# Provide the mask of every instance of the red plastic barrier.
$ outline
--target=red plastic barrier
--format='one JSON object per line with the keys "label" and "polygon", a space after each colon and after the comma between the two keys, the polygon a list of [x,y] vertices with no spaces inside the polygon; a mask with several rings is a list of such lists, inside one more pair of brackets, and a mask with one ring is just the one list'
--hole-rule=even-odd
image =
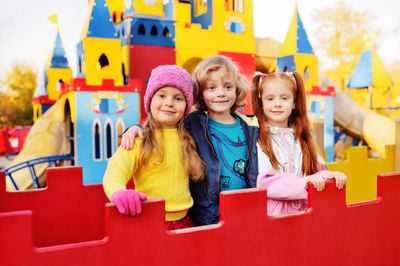
{"label": "red plastic barrier", "polygon": [[13,128],[7,127],[2,130],[0,130],[0,154],[16,153],[20,152],[28,135],[31,128],[31,126],[17,126]]}
{"label": "red plastic barrier", "polygon": [[4,154],[9,153],[9,152],[11,148],[8,139],[8,129],[6,128],[2,129],[0,129],[0,154]]}
{"label": "red plastic barrier", "polygon": [[32,126],[25,126],[21,127],[17,127],[18,141],[18,152],[21,151],[24,145],[26,139],[30,131],[31,127]]}
{"label": "red plastic barrier", "polygon": [[76,167],[60,167],[48,169],[48,187],[41,189],[17,192],[9,192],[5,191],[5,179],[1,177],[0,204],[0,212],[13,212],[23,210],[28,210],[32,211],[32,225],[34,244],[39,247],[86,241],[97,239],[101,239],[105,236],[104,205],[108,201],[100,185],[82,185],[82,168]]}
{"label": "red plastic barrier", "polygon": [[17,128],[14,128],[8,131],[8,141],[10,145],[10,148],[8,152],[6,153],[17,153],[19,152],[19,148],[18,131],[15,129]]}
{"label": "red plastic barrier", "polygon": [[[221,193],[221,222],[215,225],[165,232],[164,227],[164,202],[156,200],[144,203],[142,216],[134,217],[121,216],[111,204],[106,205],[105,219],[100,210],[105,201],[101,185],[83,186],[78,184],[81,180],[81,171],[75,168],[53,169],[48,173],[48,188],[44,191],[34,191],[7,193],[2,191],[0,195],[1,210],[0,217],[0,259],[2,265],[181,265],[400,265],[400,214],[398,204],[400,200],[400,173],[378,177],[378,201],[346,206],[344,190],[339,191],[330,182],[322,194],[309,187],[310,209],[306,214],[281,218],[271,218],[266,215],[266,199],[264,190],[253,189]],[[85,242],[39,248],[33,243],[67,242],[68,234],[74,234],[75,238],[86,238]],[[87,239],[89,235],[85,230],[94,230],[91,241]],[[57,228],[48,227],[53,223],[57,223]],[[4,175],[0,186],[4,189]],[[30,206],[31,211],[21,211]],[[84,236],[78,237],[77,232],[81,232]],[[18,209],[18,212],[4,212]],[[45,230],[52,230],[51,235]],[[104,238],[101,232],[105,229]]]}

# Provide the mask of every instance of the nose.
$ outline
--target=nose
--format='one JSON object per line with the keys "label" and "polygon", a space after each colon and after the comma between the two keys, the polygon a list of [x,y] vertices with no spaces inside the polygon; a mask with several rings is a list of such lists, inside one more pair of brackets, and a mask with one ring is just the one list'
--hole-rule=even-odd
{"label": "nose", "polygon": [[274,105],[277,106],[281,106],[281,99],[277,98],[274,100]]}
{"label": "nose", "polygon": [[172,106],[173,104],[173,98],[171,97],[166,97],[164,102],[165,106]]}
{"label": "nose", "polygon": [[219,86],[216,88],[217,92],[217,96],[220,97],[224,97],[225,95],[225,89],[223,87]]}

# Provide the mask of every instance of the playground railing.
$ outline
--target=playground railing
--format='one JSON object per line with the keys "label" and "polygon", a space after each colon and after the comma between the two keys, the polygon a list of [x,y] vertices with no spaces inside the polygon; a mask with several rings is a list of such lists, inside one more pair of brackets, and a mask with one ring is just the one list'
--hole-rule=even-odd
{"label": "playground railing", "polygon": [[73,161],[75,157],[68,155],[57,155],[53,156],[48,156],[31,159],[12,166],[5,169],[4,170],[6,174],[10,179],[13,185],[16,190],[20,190],[14,179],[12,175],[14,173],[18,171],[23,169],[28,168],[35,187],[38,188],[40,187],[39,179],[35,170],[35,165],[46,163],[50,166],[58,166],[60,161]]}

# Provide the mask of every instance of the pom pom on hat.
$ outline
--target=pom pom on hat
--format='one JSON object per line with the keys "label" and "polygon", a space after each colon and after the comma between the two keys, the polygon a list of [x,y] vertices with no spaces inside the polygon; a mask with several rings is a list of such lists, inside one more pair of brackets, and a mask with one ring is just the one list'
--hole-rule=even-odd
{"label": "pom pom on hat", "polygon": [[150,103],[152,98],[158,89],[169,86],[174,87],[182,91],[186,99],[186,108],[184,116],[186,118],[190,111],[193,104],[193,85],[192,80],[190,75],[187,71],[180,67],[175,65],[162,65],[153,69],[149,78],[144,98],[144,105],[146,114],[150,113]]}

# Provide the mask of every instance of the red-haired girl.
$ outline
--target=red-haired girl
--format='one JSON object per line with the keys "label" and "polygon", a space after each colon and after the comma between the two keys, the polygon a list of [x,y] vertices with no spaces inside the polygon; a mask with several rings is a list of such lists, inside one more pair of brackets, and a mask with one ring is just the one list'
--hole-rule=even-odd
{"label": "red-haired girl", "polygon": [[252,82],[252,99],[253,109],[258,119],[259,126],[258,153],[258,159],[259,175],[257,181],[257,186],[267,188],[268,198],[268,214],[273,216],[298,213],[307,209],[307,182],[312,183],[317,191],[323,191],[326,179],[335,179],[337,188],[341,189],[346,182],[346,177],[343,173],[327,171],[322,161],[318,159],[317,151],[312,134],[307,114],[305,90],[303,80],[297,72],[286,73],[256,74]]}

